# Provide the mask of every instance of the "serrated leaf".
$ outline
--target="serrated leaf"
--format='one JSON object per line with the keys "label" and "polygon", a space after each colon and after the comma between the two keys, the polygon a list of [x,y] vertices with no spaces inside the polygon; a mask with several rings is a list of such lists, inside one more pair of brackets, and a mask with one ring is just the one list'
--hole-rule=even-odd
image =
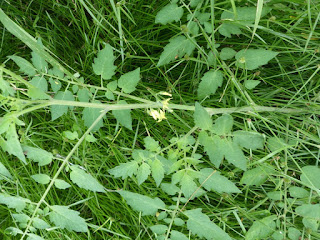
{"label": "serrated leaf", "polygon": [[33,219],[32,224],[35,228],[40,229],[45,229],[50,228],[50,225],[48,223],[41,219],[37,217]]}
{"label": "serrated leaf", "polygon": [[233,137],[234,142],[238,144],[240,146],[245,148],[254,150],[259,149],[263,149],[264,143],[264,138],[262,134],[256,132],[248,131],[240,131],[242,130],[238,131],[233,132],[234,139]]}
{"label": "serrated leaf", "polygon": [[156,152],[160,151],[159,141],[154,140],[152,137],[149,136],[144,138],[144,145],[147,150],[151,151]]}
{"label": "serrated leaf", "polygon": [[22,213],[23,214],[12,214],[13,218],[18,222],[23,223],[27,223],[30,219],[31,218],[27,215]]}
{"label": "serrated leaf", "polygon": [[[84,108],[83,112],[82,113],[82,118],[84,122],[84,125],[89,128],[93,123],[101,114],[101,109],[95,108]],[[103,125],[103,119],[104,118],[100,119],[98,123],[92,128],[92,132],[94,131],[98,131]],[[94,103],[100,103],[100,102],[96,100]]]}
{"label": "serrated leaf", "polygon": [[5,229],[4,232],[7,236],[8,235],[17,236],[17,234],[23,234],[23,233],[20,229],[12,227],[9,227]]}
{"label": "serrated leaf", "polygon": [[122,89],[124,93],[129,93],[133,92],[136,88],[137,85],[140,80],[140,68],[138,68],[133,71],[126,73],[121,76],[118,81],[118,87]]}
{"label": "serrated leaf", "polygon": [[184,212],[184,213],[188,218],[187,224],[187,228],[195,235],[198,235],[200,238],[203,237],[207,239],[212,240],[214,235],[214,240],[231,240],[230,236],[214,223],[210,220],[208,216],[202,213],[202,209],[200,208],[196,208],[198,209],[189,210]]}
{"label": "serrated leaf", "polygon": [[160,188],[161,186],[161,189],[169,195],[175,195],[180,189],[175,185],[171,183],[161,183]]}
{"label": "serrated leaf", "polygon": [[135,161],[130,161],[132,162],[122,163],[118,166],[112,169],[111,169],[107,171],[115,177],[118,178],[118,177],[122,177],[122,179],[126,179],[128,177],[132,177],[132,176],[137,174],[138,167],[138,163]]}
{"label": "serrated leaf", "polygon": [[[46,73],[48,69],[48,64],[44,58],[40,56],[37,52],[33,51],[32,50],[31,56],[32,54],[32,59],[31,59],[33,64],[37,69],[40,72]],[[38,47],[44,49],[44,47],[40,38],[38,38],[37,43],[40,46]]]}
{"label": "serrated leaf", "polygon": [[224,139],[223,138],[222,144],[223,152],[227,161],[237,167],[245,171],[247,166],[247,161],[242,151],[237,144],[232,141]]}
{"label": "serrated leaf", "polygon": [[140,185],[147,179],[151,172],[150,170],[150,166],[146,163],[142,163],[140,167],[138,168],[137,175],[138,184]]}
{"label": "serrated leaf", "polygon": [[268,176],[275,172],[274,171],[270,166],[265,165],[261,165],[257,167],[249,170],[245,172],[240,182],[241,184],[245,184],[249,186],[256,185],[254,186],[259,186],[265,182],[268,178]]}
{"label": "serrated leaf", "polygon": [[259,85],[261,81],[257,80],[246,80],[244,81],[244,85],[247,89],[251,90],[253,89],[258,85]]}
{"label": "serrated leaf", "polygon": [[14,208],[17,212],[21,212],[26,206],[26,203],[30,203],[30,201],[31,200],[20,197],[16,197],[5,194],[0,193],[0,204],[4,204],[7,205],[8,208]]}
{"label": "serrated leaf", "polygon": [[318,220],[320,220],[320,204],[304,204],[296,208],[296,213],[304,217],[312,218]]}
{"label": "serrated leaf", "polygon": [[164,47],[163,51],[160,56],[160,58],[157,64],[157,67],[159,67],[169,63],[175,59],[183,57],[184,55],[188,55],[190,56],[195,48],[195,47],[194,43],[190,40],[183,36],[178,36],[170,39],[168,44]]}
{"label": "serrated leaf", "polygon": [[185,173],[181,179],[180,182],[181,190],[185,197],[188,198],[192,196],[192,195],[198,188],[197,184],[194,182],[194,178],[187,173]]}
{"label": "serrated leaf", "polygon": [[2,95],[5,97],[10,96],[8,95],[13,96],[14,96],[15,92],[15,90],[10,85],[8,81],[4,80],[2,74],[3,76],[3,72],[1,70],[0,72],[0,88],[2,92]]}
{"label": "serrated leaf", "polygon": [[254,240],[267,239],[270,235],[271,237],[272,233],[276,230],[276,224],[274,220],[276,219],[276,216],[268,216],[270,217],[266,217],[260,220],[255,221],[246,234],[245,240]]}
{"label": "serrated leaf", "polygon": [[114,58],[112,46],[108,44],[106,44],[105,48],[99,51],[97,56],[94,60],[94,63],[92,64],[94,73],[97,75],[101,75],[102,79],[106,80],[111,79],[111,78],[115,73],[116,66],[114,64],[115,56]]}
{"label": "serrated leaf", "polygon": [[207,190],[210,191],[215,191],[219,193],[224,193],[222,192],[229,193],[238,193],[242,192],[236,187],[236,185],[225,177],[219,174],[221,173],[210,168],[204,168],[200,170],[199,179],[200,184]]}
{"label": "serrated leaf", "polygon": [[22,148],[16,131],[16,127],[15,124],[10,124],[6,132],[6,141],[1,144],[2,147],[4,151],[7,151],[8,153],[13,155],[20,159],[24,164],[27,164]]}
{"label": "serrated leaf", "polygon": [[53,91],[56,93],[60,90],[62,86],[61,82],[57,79],[50,78],[49,81],[50,84]]}
{"label": "serrated leaf", "polygon": [[60,70],[57,66],[52,67],[54,68],[48,70],[48,74],[51,75],[55,76],[61,79],[65,78],[64,77],[64,72]]}
{"label": "serrated leaf", "polygon": [[[72,108],[64,105],[52,105],[51,108],[51,117],[52,121],[53,121],[60,117],[68,112],[68,108]],[[74,97],[72,93],[68,90],[64,91],[65,92],[60,91],[55,95],[54,99],[59,100],[70,101],[74,101]]]}
{"label": "serrated leaf", "polygon": [[289,188],[289,192],[291,197],[296,198],[306,198],[310,195],[309,191],[306,190],[306,189],[299,187],[293,186]]}
{"label": "serrated leaf", "polygon": [[300,235],[301,237],[301,233],[298,229],[291,227],[288,229],[288,235],[289,239],[294,240],[299,240]]}
{"label": "serrated leaf", "polygon": [[155,23],[160,23],[164,25],[168,23],[177,22],[180,20],[183,14],[183,8],[178,6],[176,3],[172,3],[167,5],[158,12],[155,19]]}
{"label": "serrated leaf", "polygon": [[220,34],[226,37],[231,38],[232,33],[233,34],[238,35],[242,33],[241,29],[236,25],[228,23],[222,23],[219,28],[218,30]]}
{"label": "serrated leaf", "polygon": [[300,177],[300,180],[305,184],[308,186],[313,186],[319,189],[320,189],[320,177],[319,179],[320,173],[320,168],[317,166],[306,166],[302,168],[302,173]]}
{"label": "serrated leaf", "polygon": [[212,128],[213,122],[210,115],[209,114],[206,110],[206,109],[201,106],[197,101],[195,104],[194,121],[196,126],[204,130],[208,130]]}
{"label": "serrated leaf", "polygon": [[71,185],[65,181],[60,179],[55,179],[54,184],[56,188],[61,189],[66,189],[70,187],[71,187]]}
{"label": "serrated leaf", "polygon": [[[118,81],[116,80],[114,81],[112,81],[107,84],[107,88],[112,91],[115,91],[118,85]],[[139,78],[140,80],[140,76],[139,74]],[[137,70],[136,68],[135,72]],[[139,70],[140,72],[140,67]]]}
{"label": "serrated leaf", "polygon": [[44,93],[48,91],[48,85],[46,80],[43,76],[39,77],[40,76],[35,76],[35,78],[34,76],[30,82],[33,86],[39,89],[43,92],[44,92]]}
{"label": "serrated leaf", "polygon": [[177,216],[174,220],[174,225],[178,226],[182,226],[185,224],[185,220],[184,222],[181,218],[177,218]]}
{"label": "serrated leaf", "polygon": [[53,158],[53,154],[42,149],[38,148],[31,147],[29,146],[23,145],[22,148],[28,158],[35,162],[39,162],[38,163],[39,166],[43,166],[51,163]]}
{"label": "serrated leaf", "polygon": [[164,170],[163,165],[159,159],[156,159],[152,161],[151,166],[152,177],[153,177],[156,183],[157,187],[159,186],[161,182],[164,177]]}
{"label": "serrated leaf", "polygon": [[58,227],[62,229],[66,229],[70,231],[81,232],[87,232],[88,230],[87,225],[85,221],[82,217],[79,216],[80,212],[72,210],[65,206],[64,206],[55,205],[50,207],[52,211],[49,214],[50,221],[56,225]]}
{"label": "serrated leaf", "polygon": [[15,62],[19,67],[21,72],[22,72],[28,75],[28,76],[32,76],[36,75],[36,70],[34,66],[28,61],[21,57],[17,56],[10,56],[7,58],[9,58]]}
{"label": "serrated leaf", "polygon": [[0,162],[0,180],[5,179],[5,177],[9,179],[13,179],[12,175],[10,173],[6,167]]}
{"label": "serrated leaf", "polygon": [[216,134],[221,135],[225,135],[230,133],[232,129],[233,125],[233,120],[232,116],[228,114],[224,114],[216,119],[213,126],[212,125],[211,131]]}
{"label": "serrated leaf", "polygon": [[70,177],[71,181],[77,185],[81,188],[95,192],[105,192],[104,187],[91,175],[87,173],[83,170],[81,169],[77,166],[71,166],[71,170]]}
{"label": "serrated leaf", "polygon": [[32,233],[28,233],[27,236],[28,234],[27,240],[45,240],[45,239],[37,235]]}
{"label": "serrated leaf", "polygon": [[89,101],[91,94],[88,89],[84,88],[80,89],[79,90],[77,93],[78,100],[81,102],[89,102]]}
{"label": "serrated leaf", "polygon": [[279,53],[268,50],[262,49],[242,49],[235,55],[236,61],[237,59],[236,66],[237,66],[241,68],[249,70],[253,70],[261,66],[266,64],[272,59],[278,55],[278,54]]}
{"label": "serrated leaf", "polygon": [[198,35],[199,31],[199,27],[197,23],[193,21],[192,21],[188,23],[188,29],[191,34],[195,36]]}
{"label": "serrated leaf", "polygon": [[36,175],[31,175],[31,178],[35,180],[37,183],[44,184],[48,184],[50,181],[50,177],[48,175],[44,174],[34,174]]}
{"label": "serrated leaf", "polygon": [[169,226],[163,225],[158,224],[160,225],[155,225],[150,227],[150,228],[152,231],[153,232],[156,234],[160,234],[159,235],[163,234],[167,231],[168,227]]}
{"label": "serrated leaf", "polygon": [[209,96],[212,94],[215,94],[217,88],[222,86],[223,78],[223,74],[221,71],[217,70],[211,70],[207,72],[206,72],[202,78],[198,88],[198,97],[199,99],[203,99],[204,97]]}
{"label": "serrated leaf", "polygon": [[218,135],[212,136],[214,137],[209,137],[206,132],[202,131],[199,135],[199,140],[200,144],[204,146],[204,150],[208,155],[211,162],[212,162],[218,169],[224,157],[223,146],[222,147],[223,144],[221,139]]}
{"label": "serrated leaf", "polygon": [[[132,123],[131,110],[129,109],[125,109],[127,110],[112,110],[112,113],[119,123],[130,130],[132,130]],[[122,100],[117,103],[119,104],[127,104],[126,101]]]}
{"label": "serrated leaf", "polygon": [[236,51],[234,49],[227,47],[222,49],[221,48],[220,57],[223,60],[228,60],[234,57],[236,53]]}
{"label": "serrated leaf", "polygon": [[182,233],[175,230],[172,230],[171,232],[170,239],[173,240],[188,240],[190,239],[183,234]]}
{"label": "serrated leaf", "polygon": [[119,193],[134,210],[141,212],[143,216],[148,215],[155,215],[158,210],[158,209],[162,209],[166,208],[164,203],[161,199],[157,198],[152,198],[136,193],[134,193],[126,191],[119,191]]}

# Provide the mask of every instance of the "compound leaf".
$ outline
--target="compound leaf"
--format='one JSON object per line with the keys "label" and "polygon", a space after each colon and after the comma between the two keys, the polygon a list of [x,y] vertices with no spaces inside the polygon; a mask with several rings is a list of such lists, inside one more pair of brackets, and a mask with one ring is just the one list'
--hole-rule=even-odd
{"label": "compound leaf", "polygon": [[215,71],[211,70],[207,72],[206,72],[202,78],[198,88],[198,97],[199,99],[203,99],[205,97],[215,93],[217,89],[217,88],[222,86],[223,79],[223,75],[221,71],[217,70]]}
{"label": "compound leaf", "polygon": [[119,191],[119,193],[134,210],[142,212],[142,215],[155,215],[158,210],[158,209],[162,209],[166,208],[164,203],[161,199],[157,198],[152,198],[137,193],[133,193],[128,191]]}
{"label": "compound leaf", "polygon": [[210,220],[208,216],[203,213],[201,208],[196,208],[198,209],[189,210],[184,212],[184,213],[188,218],[187,224],[187,228],[195,235],[198,235],[200,238],[203,237],[206,239],[212,240],[214,235],[214,240],[231,240],[230,236],[214,223]]}
{"label": "compound leaf", "polygon": [[95,192],[105,192],[104,187],[91,175],[87,173],[83,170],[81,169],[77,166],[71,166],[72,172],[71,170],[70,176],[70,180],[71,178],[72,182],[79,186],[81,188]]}
{"label": "compound leaf", "polygon": [[94,63],[92,64],[94,73],[97,75],[101,75],[102,79],[106,80],[111,79],[111,78],[115,73],[116,66],[114,64],[115,56],[114,58],[112,46],[108,44],[106,44],[105,48],[99,51],[97,56],[94,60]]}
{"label": "compound leaf", "polygon": [[52,211],[49,214],[50,221],[56,225],[58,227],[62,229],[66,229],[70,231],[81,232],[87,232],[88,230],[87,224],[83,218],[78,215],[81,214],[77,211],[72,210],[65,206],[64,206],[55,205],[50,207]]}
{"label": "compound leaf", "polygon": [[178,6],[176,3],[172,3],[167,5],[158,12],[155,19],[155,23],[160,23],[164,25],[168,23],[175,22],[173,21],[178,22],[181,18],[183,14],[183,8]]}

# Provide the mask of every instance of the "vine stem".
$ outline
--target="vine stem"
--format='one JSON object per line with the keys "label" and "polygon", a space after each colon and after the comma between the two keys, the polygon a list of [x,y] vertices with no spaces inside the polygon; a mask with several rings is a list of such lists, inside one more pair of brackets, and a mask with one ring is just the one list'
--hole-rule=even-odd
{"label": "vine stem", "polygon": [[107,112],[109,110],[105,109],[104,109],[98,117],[87,130],[78,141],[72,149],[64,160],[52,179],[51,180],[49,184],[41,198],[37,204],[35,210],[34,210],[25,230],[20,240],[23,240],[25,236],[26,236],[34,218],[38,210],[48,194],[52,187],[54,183],[54,182],[58,177],[61,172],[72,156],[73,154],[84,140],[85,138],[91,131],[94,127],[103,117]]}
{"label": "vine stem", "polygon": [[[91,108],[104,109],[108,111],[113,110],[141,109],[157,108],[167,108],[170,110],[185,110],[194,111],[195,107],[194,106],[175,104],[168,104],[167,107],[160,102],[156,102],[133,104],[112,104],[94,103],[80,102],[51,99],[49,100],[38,100],[33,102],[39,104],[16,113],[17,117],[22,115],[44,107],[55,105],[71,106],[78,107],[87,107]],[[255,105],[238,107],[224,108],[205,108],[210,115],[221,114],[241,113],[268,112],[274,112],[292,114],[315,113],[320,112],[320,110],[316,109],[310,107],[306,108],[295,109],[291,108],[285,108],[271,107]]]}

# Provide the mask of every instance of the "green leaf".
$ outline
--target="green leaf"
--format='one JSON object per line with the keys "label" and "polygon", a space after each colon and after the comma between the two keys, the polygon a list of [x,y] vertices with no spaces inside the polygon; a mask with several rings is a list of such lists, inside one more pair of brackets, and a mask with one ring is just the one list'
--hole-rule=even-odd
{"label": "green leaf", "polygon": [[[237,7],[236,10],[236,16],[234,13],[233,9],[226,10],[222,13],[221,18],[223,20],[225,19],[237,21],[239,23],[244,25],[252,23],[255,21],[256,13],[256,7]],[[261,17],[262,17],[269,13],[271,9],[272,8],[267,7],[263,7],[262,14],[261,12]]]}
{"label": "green leaf", "polygon": [[6,140],[8,141],[3,142],[2,149],[3,147],[3,150],[8,152],[8,153],[13,155],[20,159],[23,163],[27,164],[20,142],[18,136],[16,132],[16,128],[15,124],[10,124],[6,132]]}
{"label": "green leaf", "polygon": [[92,64],[94,73],[97,75],[101,75],[102,79],[106,80],[111,79],[111,78],[115,73],[116,66],[114,64],[115,57],[114,56],[112,47],[108,44],[107,43],[104,49],[99,51],[97,56],[98,57],[94,59],[94,63]]}
{"label": "green leaf", "polygon": [[66,229],[70,231],[81,232],[87,232],[88,230],[87,225],[84,219],[79,216],[80,212],[72,210],[65,206],[63,206],[55,205],[50,207],[52,211],[49,214],[50,221],[56,225],[58,227],[62,229]]}
{"label": "green leaf", "polygon": [[126,73],[121,76],[118,81],[118,87],[122,89],[124,93],[129,93],[133,92],[136,88],[137,85],[140,80],[140,68],[138,68],[133,71]]}
{"label": "green leaf", "polygon": [[268,137],[267,144],[269,149],[273,152],[278,150],[286,146],[287,146],[287,145],[284,139],[276,137],[270,137],[269,139]]}
{"label": "green leaf", "polygon": [[[48,64],[44,58],[37,53],[37,52],[34,51],[30,54],[32,55],[32,59],[31,59],[33,64],[37,69],[39,72],[46,73],[48,70]],[[38,38],[37,43],[39,47],[40,48],[44,49],[44,47],[40,38]]]}
{"label": "green leaf", "polygon": [[164,25],[168,23],[177,22],[180,20],[183,14],[183,8],[174,3],[167,5],[158,12],[155,19],[155,23],[160,23]]}
{"label": "green leaf", "polygon": [[240,131],[233,132],[234,139],[233,137],[234,142],[238,144],[240,146],[245,148],[254,150],[259,149],[263,149],[264,143],[264,138],[262,134],[256,132],[244,131]]}
{"label": "green leaf", "polygon": [[197,184],[194,182],[194,178],[188,174],[190,173],[188,172],[186,172],[183,176],[180,181],[181,189],[182,192],[186,198],[188,198],[192,196],[192,195],[198,188]]}
{"label": "green leaf", "polygon": [[228,114],[225,114],[216,119],[214,124],[211,129],[212,132],[219,135],[225,135],[230,133],[232,129],[233,125],[233,120],[232,116]]}
{"label": "green leaf", "polygon": [[208,112],[207,112],[205,108],[203,108],[197,101],[195,104],[195,109],[194,116],[195,126],[200,128],[204,130],[208,130],[212,128],[212,124],[213,124],[211,117]]}
{"label": "green leaf", "polygon": [[265,182],[268,178],[268,176],[274,173],[275,172],[270,166],[264,165],[259,165],[258,167],[251,169],[245,172],[240,182],[241,184],[245,184],[249,186],[256,185],[254,186],[259,186]]}
{"label": "green leaf", "polygon": [[165,46],[163,51],[160,56],[160,58],[157,64],[157,67],[159,67],[169,63],[175,59],[183,57],[184,55],[188,55],[190,56],[195,48],[195,47],[194,43],[190,40],[183,36],[178,36],[170,39],[168,44]]}
{"label": "green leaf", "polygon": [[32,147],[24,145],[22,147],[23,150],[26,154],[27,158],[28,158],[35,162],[38,162],[38,165],[41,166],[47,165],[51,163],[53,158],[53,154],[42,149]]}
{"label": "green leaf", "polygon": [[77,166],[71,166],[71,170],[70,177],[71,181],[77,185],[81,188],[95,192],[105,192],[104,187],[91,175],[87,173],[83,170],[81,169]]}
{"label": "green leaf", "polygon": [[234,24],[226,23],[222,23],[219,28],[218,30],[220,34],[226,37],[231,38],[232,33],[233,34],[238,35],[242,33],[241,29],[236,25]]}
{"label": "green leaf", "polygon": [[221,71],[217,70],[211,70],[207,72],[206,72],[202,78],[198,88],[198,98],[201,99],[205,98],[206,96],[210,96],[211,94],[215,94],[217,88],[222,86],[223,78],[223,74]]}
{"label": "green leaf", "polygon": [[222,142],[222,146],[225,157],[228,162],[233,164],[235,166],[245,171],[246,171],[247,161],[242,151],[237,144],[232,141],[224,139]]}
{"label": "green leaf", "polygon": [[183,234],[182,233],[175,230],[172,230],[171,232],[170,239],[173,240],[188,240],[190,239]]}
{"label": "green leaf", "polygon": [[314,232],[317,232],[319,227],[319,220],[307,217],[304,217],[302,220],[302,222],[305,227],[306,228]]}
{"label": "green leaf", "polygon": [[255,80],[245,80],[244,82],[244,86],[248,89],[250,90],[255,88],[256,86],[260,84],[261,81]]}
{"label": "green leaf", "polygon": [[254,240],[267,239],[276,229],[276,224],[274,221],[276,218],[276,216],[268,216],[270,217],[266,217],[260,220],[255,221],[246,234],[245,240]]}
{"label": "green leaf", "polygon": [[53,91],[53,92],[57,93],[61,88],[62,86],[61,82],[57,79],[49,78],[49,82]]}
{"label": "green leaf", "polygon": [[[107,84],[107,86],[108,90],[115,91],[118,85],[118,81],[116,80],[114,81],[112,81]],[[139,81],[140,79],[140,74],[139,76]],[[139,70],[140,72],[140,68],[138,68]],[[137,70],[136,68],[135,72]]]}
{"label": "green leaf", "polygon": [[227,47],[225,48],[223,48],[220,53],[220,58],[223,60],[228,60],[234,57],[236,53],[236,51],[231,48]]}
{"label": "green leaf", "polygon": [[73,140],[78,139],[79,135],[78,137],[78,132],[76,131],[70,132],[72,131],[63,131],[62,134],[64,137],[70,140]]}
{"label": "green leaf", "polygon": [[[112,110],[112,113],[119,123],[130,130],[132,130],[132,123],[131,110],[129,109],[125,109],[127,110]],[[117,103],[120,104],[127,104],[126,101],[122,100],[121,100]]]}
{"label": "green leaf", "polygon": [[159,145],[159,141],[154,140],[152,137],[149,136],[144,138],[144,145],[146,149],[150,151],[157,152],[161,150],[160,146]]}
{"label": "green leaf", "polygon": [[46,229],[51,227],[48,223],[41,219],[37,217],[33,219],[32,224],[35,228],[40,229]]}
{"label": "green leaf", "polygon": [[162,209],[166,208],[164,203],[161,199],[157,198],[152,198],[136,193],[134,193],[122,190],[123,191],[119,191],[119,193],[134,210],[141,212],[143,216],[148,215],[152,215],[154,216],[158,210],[158,209]]}
{"label": "green leaf", "polygon": [[221,173],[217,171],[210,168],[204,168],[200,170],[199,179],[200,184],[207,190],[210,191],[215,191],[219,193],[224,193],[222,192],[229,193],[238,193],[242,192],[236,187],[236,185],[225,177],[219,174]]}
{"label": "green leaf", "polygon": [[23,234],[23,233],[20,229],[12,227],[9,227],[5,229],[4,232],[6,235],[10,235],[15,236],[18,234]]}
{"label": "green leaf", "polygon": [[[94,122],[101,114],[101,109],[95,108],[84,108],[83,112],[82,113],[82,118],[84,122],[84,125],[89,128]],[[103,119],[104,118],[100,119],[98,123],[92,128],[91,132],[98,131],[103,125]],[[100,103],[99,101],[95,100],[94,103]]]}
{"label": "green leaf", "polygon": [[1,193],[0,194],[0,204],[4,204],[7,205],[8,208],[14,208],[17,212],[21,212],[26,206],[26,203],[30,203],[30,201],[31,200],[20,197],[16,197]]}
{"label": "green leaf", "polygon": [[81,102],[89,102],[89,101],[91,94],[88,89],[84,88],[83,89],[79,89],[79,91],[77,93],[78,100]]}
{"label": "green leaf", "polygon": [[210,220],[208,216],[202,213],[202,209],[198,208],[197,209],[189,210],[184,212],[185,215],[189,218],[187,222],[187,227],[194,235],[198,235],[200,238],[203,237],[207,239],[212,240],[214,235],[214,240],[231,240],[230,236],[226,233],[223,230]]}
{"label": "green leaf", "polygon": [[174,220],[174,225],[178,226],[182,226],[185,225],[185,220],[184,222],[181,218],[177,218],[177,216]]}
{"label": "green leaf", "polygon": [[193,21],[192,21],[188,23],[188,29],[191,34],[195,36],[198,35],[199,31],[199,27],[197,23]]}
{"label": "green leaf", "polygon": [[192,7],[196,7],[199,3],[203,2],[203,0],[190,0],[190,6]]}
{"label": "green leaf", "polygon": [[138,168],[137,175],[138,184],[140,185],[147,179],[151,172],[150,170],[150,166],[146,163],[142,163],[140,167]]}
{"label": "green leaf", "polygon": [[208,155],[211,162],[212,162],[218,169],[224,157],[223,144],[222,140],[221,139],[218,135],[212,136],[214,137],[209,137],[206,132],[202,131],[199,135],[199,140],[200,144],[204,146],[204,150]]}
{"label": "green leaf", "polygon": [[10,56],[7,58],[9,58],[15,62],[19,67],[21,72],[22,72],[28,75],[28,76],[32,76],[36,75],[36,70],[34,66],[28,61],[21,57],[17,56]]}
{"label": "green leaf", "polygon": [[278,201],[282,200],[282,192],[280,191],[272,191],[274,192],[269,192],[267,193],[267,197],[271,199],[271,200]]}
{"label": "green leaf", "polygon": [[52,67],[54,68],[48,70],[48,74],[54,76],[59,77],[57,78],[63,79],[64,77],[64,72],[60,70],[57,66]]}
{"label": "green leaf", "polygon": [[296,213],[304,217],[311,218],[316,220],[320,220],[320,204],[303,204],[295,209]]}
{"label": "green leaf", "polygon": [[161,183],[160,188],[161,186],[161,189],[169,195],[175,195],[180,189],[175,185],[171,183]]}
{"label": "green leaf", "polygon": [[118,166],[112,169],[108,170],[108,172],[114,176],[116,178],[122,177],[122,179],[126,179],[128,177],[132,177],[132,176],[137,174],[138,167],[138,163],[135,161],[130,161],[132,162],[122,163]]}
{"label": "green leaf", "polygon": [[3,76],[3,72],[1,70],[0,72],[0,88],[2,92],[2,95],[5,97],[10,96],[8,95],[13,96],[14,96],[15,92],[15,90],[10,85],[8,81],[4,80],[2,74]]}
{"label": "green leaf", "polygon": [[291,227],[288,229],[288,235],[289,239],[294,240],[299,240],[300,235],[301,237],[301,233],[298,229]]}
{"label": "green leaf", "polygon": [[5,179],[5,177],[9,179],[13,179],[12,175],[10,173],[6,167],[0,162],[0,180]]}
{"label": "green leaf", "polygon": [[97,140],[93,135],[89,134],[85,137],[85,139],[86,141],[92,143],[92,142],[96,142]]}
{"label": "green leaf", "polygon": [[153,177],[156,183],[157,187],[159,186],[161,182],[164,177],[164,170],[163,165],[159,159],[156,159],[152,161],[151,166],[152,177]]}
{"label": "green leaf", "polygon": [[163,234],[167,231],[168,227],[169,226],[163,225],[153,225],[155,226],[151,226],[150,228],[152,231],[153,232],[156,234],[160,234],[159,235]]}
{"label": "green leaf", "polygon": [[302,173],[300,177],[300,180],[305,184],[308,186],[313,186],[318,189],[320,189],[320,177],[319,179],[320,173],[320,168],[317,166],[306,166],[302,168]]}
{"label": "green leaf", "polygon": [[56,188],[61,189],[66,189],[70,187],[71,187],[71,185],[65,181],[60,179],[55,179],[54,184]]}
{"label": "green leaf", "polygon": [[22,213],[23,214],[12,214],[13,218],[18,222],[23,223],[27,223],[30,219],[31,218],[27,215]]}
{"label": "green leaf", "polygon": [[293,186],[289,188],[289,192],[291,197],[296,198],[306,198],[310,195],[309,191],[306,190],[306,189],[299,187]]}
{"label": "green leaf", "polygon": [[35,76],[35,78],[34,76],[30,82],[32,85],[40,90],[45,93],[46,92],[48,91],[48,85],[46,80],[43,76],[39,77],[40,76]]}
{"label": "green leaf", "polygon": [[[62,115],[67,113],[69,107],[70,109],[72,108],[64,105],[52,105],[51,108],[51,115],[52,121],[53,121],[62,116]],[[54,99],[59,100],[70,101],[74,101],[74,97],[72,93],[69,91],[67,90],[63,92],[61,91],[60,91],[55,95]]]}
{"label": "green leaf", "polygon": [[37,183],[44,184],[48,184],[50,181],[50,177],[48,175],[44,174],[34,174],[36,175],[31,175],[31,179],[32,177]]}
{"label": "green leaf", "polygon": [[27,240],[45,240],[45,239],[37,235],[30,233],[26,234],[28,235]]}
{"label": "green leaf", "polygon": [[237,59],[236,66],[237,66],[241,68],[249,70],[253,70],[261,66],[266,64],[272,59],[278,55],[278,54],[279,53],[268,50],[260,49],[242,49],[235,55],[236,61]]}

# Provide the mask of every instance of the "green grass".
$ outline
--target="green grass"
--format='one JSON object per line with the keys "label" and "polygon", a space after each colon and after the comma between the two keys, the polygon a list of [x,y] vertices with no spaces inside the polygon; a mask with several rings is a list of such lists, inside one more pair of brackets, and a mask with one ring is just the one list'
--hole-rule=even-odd
{"label": "green grass", "polygon": [[[217,57],[216,66],[225,74],[224,83],[215,94],[201,102],[202,106],[214,108],[242,107],[254,103],[260,106],[308,110],[303,114],[293,114],[274,112],[251,112],[233,113],[234,130],[255,130],[268,138],[277,137],[294,144],[264,161],[277,170],[261,187],[246,186],[239,183],[244,172],[224,162],[218,171],[227,176],[241,189],[242,194],[221,194],[209,191],[206,196],[188,202],[187,209],[201,208],[218,225],[235,239],[244,239],[245,234],[255,221],[272,214],[277,216],[277,229],[287,234],[288,228],[295,227],[301,231],[303,239],[320,239],[320,232],[304,227],[301,216],[296,214],[295,208],[304,203],[319,204],[319,192],[306,187],[310,193],[308,198],[290,200],[289,186],[302,186],[299,177],[303,166],[319,164],[320,151],[319,96],[320,89],[319,72],[319,45],[320,33],[317,29],[320,5],[317,1],[311,1],[307,6],[304,1],[291,1],[270,1],[266,4],[273,9],[268,15],[260,19],[256,34],[251,42],[253,24],[251,30],[242,30],[243,34],[226,38],[216,32],[213,39],[222,47],[231,47],[237,51],[249,47],[267,49],[281,53],[274,59],[255,71],[248,71],[237,68],[233,60],[222,62]],[[32,36],[40,36],[44,44],[64,67],[73,74],[78,72],[95,91],[95,99],[106,103],[100,77],[93,74],[92,63],[98,51],[103,48],[104,41],[115,48],[117,72],[114,79],[125,73],[141,67],[141,80],[133,96],[152,101],[157,100],[154,95],[162,90],[172,93],[171,103],[193,106],[197,98],[197,87],[208,67],[201,51],[195,51],[189,60],[182,60],[160,67],[156,67],[160,54],[170,38],[181,33],[180,22],[161,25],[154,23],[155,16],[169,1],[157,1],[131,0],[123,4],[120,14],[113,9],[112,1],[92,0],[60,0],[10,1],[2,1],[0,6],[7,15]],[[152,197],[159,197],[169,205],[177,203],[155,185],[152,179],[139,186],[135,178],[119,179],[109,174],[108,170],[131,160],[132,149],[143,149],[143,138],[151,135],[164,148],[169,146],[171,138],[183,135],[190,131],[195,138],[199,130],[194,131],[193,111],[179,110],[166,114],[167,119],[159,123],[147,114],[146,109],[132,110],[133,132],[119,125],[111,114],[106,115],[103,128],[93,134],[97,139],[95,143],[82,142],[68,161],[71,163],[81,165],[105,187],[112,190],[123,189]],[[45,199],[45,204],[72,206],[89,224],[89,233],[78,233],[54,228],[49,231],[42,230],[37,233],[46,239],[157,239],[149,227],[156,224],[163,224],[152,216],[142,216],[131,208],[117,192],[96,193],[79,188],[69,180],[69,174],[64,167],[59,177],[73,185],[68,190],[51,189]],[[55,121],[51,121],[49,108],[42,108],[21,116],[25,126],[17,127],[21,143],[40,148],[56,154],[53,163],[41,168],[32,161],[27,165],[0,149],[0,160],[14,177],[11,181],[0,180],[0,192],[30,199],[34,204],[39,202],[48,185],[37,184],[30,176],[41,172],[53,177],[64,160],[57,156],[67,156],[78,141],[63,138],[62,131],[77,131],[80,137],[87,131],[80,114],[83,109],[77,108]],[[30,48],[0,25],[0,61],[8,69],[20,75],[17,66],[6,57],[15,54],[30,60]],[[17,226],[13,219],[14,210],[0,204],[0,236],[4,239],[19,239],[5,235],[4,230],[8,227]],[[248,166],[252,165],[274,151],[267,147],[253,152],[246,150],[245,155],[250,156]],[[215,3],[215,28],[221,25],[220,15],[223,10],[231,8],[234,1],[224,1]],[[17,109],[1,98],[0,116]],[[253,79],[262,81],[255,89],[249,90],[244,87],[244,81]],[[284,196],[280,202],[268,198],[266,193],[279,190]],[[196,152],[203,154],[204,167],[213,166],[201,145]],[[208,38],[201,36],[196,50],[207,49]],[[17,91],[17,98],[26,99],[25,91]],[[245,6],[246,1],[235,1],[236,7]],[[210,11],[210,1],[206,1],[207,7],[202,10]],[[125,98],[130,103],[141,103],[132,99]],[[27,209],[26,213],[31,216],[34,209]],[[189,239],[200,239],[191,234]],[[183,233],[189,234],[185,227]],[[253,6],[253,2],[247,4]]]}

